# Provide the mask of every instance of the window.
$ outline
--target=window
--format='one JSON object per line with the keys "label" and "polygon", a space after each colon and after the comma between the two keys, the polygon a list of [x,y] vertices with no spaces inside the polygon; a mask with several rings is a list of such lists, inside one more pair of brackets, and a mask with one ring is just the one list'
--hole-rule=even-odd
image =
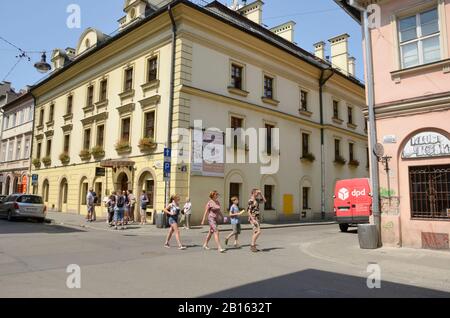
{"label": "window", "polygon": [[348,107],[347,109],[348,117],[348,123],[350,124],[354,124],[353,121],[353,109],[352,107]]}
{"label": "window", "polygon": [[264,195],[266,199],[266,201],[264,207],[265,210],[274,210],[273,203],[274,186],[272,185],[265,185],[264,188]]}
{"label": "window", "polygon": [[84,150],[89,150],[90,148],[91,131],[91,129],[89,128],[84,130],[84,137],[83,144]]}
{"label": "window", "polygon": [[274,97],[274,79],[268,76],[264,76],[264,97],[269,99],[273,99]]}
{"label": "window", "polygon": [[153,57],[148,60],[148,66],[147,64],[148,69],[147,82],[151,82],[157,80],[158,74],[158,59],[157,57]]}
{"label": "window", "polygon": [[301,90],[300,97],[300,110],[303,111],[308,111],[308,92],[303,90]]}
{"label": "window", "polygon": [[364,120],[365,130],[367,133],[368,129],[368,122],[365,118]]}
{"label": "window", "polygon": [[19,160],[21,157],[22,140],[20,137],[19,139],[17,139],[16,145],[16,149],[15,160]]}
{"label": "window", "polygon": [[66,114],[68,115],[72,114],[73,110],[73,95],[71,95],[67,97],[67,103]]}
{"label": "window", "polygon": [[28,113],[28,117],[29,121],[32,121],[33,119],[33,115],[34,117],[33,111],[34,111],[32,106],[30,106],[29,109]]}
{"label": "window", "polygon": [[3,129],[5,130],[8,129],[9,117],[10,116],[5,116],[4,119]]}
{"label": "window", "polygon": [[25,109],[24,109],[20,111],[20,119],[19,123],[22,124],[25,122]]}
{"label": "window", "polygon": [[104,135],[105,127],[104,125],[101,125],[97,126],[97,131],[96,146],[104,148]]}
{"label": "window", "polygon": [[45,110],[43,107],[40,111],[39,124],[39,126],[43,126],[44,122],[44,116]]}
{"label": "window", "polygon": [[31,139],[30,137],[26,137],[25,141],[24,150],[24,157],[25,159],[30,157],[30,143]]}
{"label": "window", "polygon": [[11,127],[12,128],[16,126],[16,120],[17,114],[15,113],[13,113],[11,120],[12,120]]}
{"label": "window", "polygon": [[309,147],[309,143],[310,135],[306,133],[302,133],[302,157],[303,157],[307,156],[310,152]]}
{"label": "window", "polygon": [[49,123],[53,122],[54,116],[54,104],[51,104],[50,107],[49,115],[48,120]]}
{"label": "window", "polygon": [[108,81],[109,80],[105,79],[100,82],[100,92],[99,101],[102,102],[107,100],[107,95]]}
{"label": "window", "polygon": [[241,90],[243,89],[243,67],[240,66],[235,64],[232,64],[231,69],[231,86],[234,88]]}
{"label": "window", "polygon": [[88,107],[93,106],[94,100],[94,85],[93,87],[92,85],[88,87],[87,92],[87,105]]}
{"label": "window", "polygon": [[124,141],[129,141],[130,139],[130,119],[129,117],[127,118],[122,119],[121,140]]}
{"label": "window", "polygon": [[125,76],[124,91],[127,92],[132,90],[133,88],[133,68],[127,68],[129,69],[125,70]]}
{"label": "window", "polygon": [[349,159],[350,161],[354,161],[355,157],[354,159],[354,145],[353,143],[349,143]]}
{"label": "window", "polygon": [[50,139],[47,140],[46,149],[46,155],[47,157],[51,155],[52,140]]}
{"label": "window", "polygon": [[339,119],[339,101],[335,100],[333,100],[333,118],[338,119]]}
{"label": "window", "polygon": [[71,135],[68,134],[64,135],[63,152],[68,154],[69,153],[70,141],[70,136]]}
{"label": "window", "polygon": [[235,151],[236,151],[240,142],[239,134],[235,131],[238,129],[243,128],[243,119],[238,117],[231,117],[231,123],[230,128],[234,130],[234,147]]}
{"label": "window", "polygon": [[101,198],[102,196],[102,182],[96,182],[95,185],[94,190],[98,197]]}
{"label": "window", "polygon": [[38,143],[37,144],[36,158],[40,159],[41,157],[42,147],[42,143],[40,142]]}
{"label": "window", "polygon": [[14,141],[12,140],[10,140],[8,144],[8,161],[14,160],[13,159],[13,145]]}
{"label": "window", "polygon": [[155,113],[154,111],[150,111],[150,112],[145,113],[144,122],[144,138],[154,138],[155,117]]}
{"label": "window", "polygon": [[410,196],[411,216],[414,218],[441,219],[450,219],[450,165],[446,165],[442,166],[430,166],[410,167],[409,170]]}
{"label": "window", "polygon": [[5,142],[3,142],[1,146],[1,152],[0,161],[4,162],[6,159],[7,147],[7,143]]}
{"label": "window", "polygon": [[341,154],[340,156],[340,141],[339,139],[335,139],[335,159],[336,161],[339,157],[340,159]]}
{"label": "window", "polygon": [[440,39],[439,20],[437,8],[417,14],[413,16],[407,17],[399,20],[399,37],[402,68],[407,68],[434,62],[441,59],[440,44]]}
{"label": "window", "polygon": [[86,199],[88,191],[89,184],[86,182],[82,184],[81,199],[81,203],[82,205],[86,205]]}
{"label": "window", "polygon": [[274,126],[269,124],[265,124],[266,132],[266,151],[268,155],[271,155],[272,153],[272,146],[273,142],[272,137],[273,137],[272,132],[273,134],[272,130],[276,127]]}
{"label": "window", "polygon": [[63,183],[63,204],[67,204],[68,200],[68,185],[67,181]]}
{"label": "window", "polygon": [[310,204],[309,200],[310,188],[308,187],[303,187],[302,190],[302,195],[303,209],[305,210],[310,209]]}

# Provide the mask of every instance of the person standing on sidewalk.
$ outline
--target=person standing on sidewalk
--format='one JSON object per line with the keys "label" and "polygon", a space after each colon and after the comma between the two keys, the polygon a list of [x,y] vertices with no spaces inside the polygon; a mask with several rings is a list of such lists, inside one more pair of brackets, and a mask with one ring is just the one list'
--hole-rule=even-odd
{"label": "person standing on sidewalk", "polygon": [[253,233],[250,247],[252,252],[260,252],[257,248],[256,242],[261,234],[260,221],[260,213],[259,204],[266,201],[265,197],[259,189],[253,189],[248,204],[249,221],[253,228]]}
{"label": "person standing on sidewalk", "polygon": [[124,219],[125,225],[128,225],[128,222],[130,218],[129,213],[130,208],[129,203],[128,195],[128,191],[124,191],[126,190],[122,191],[122,195],[125,199],[124,212]]}
{"label": "person standing on sidewalk", "polygon": [[90,188],[86,196],[87,214],[87,222],[91,222],[93,221],[94,205],[95,205],[94,200],[93,190],[94,189]]}
{"label": "person standing on sidewalk", "polygon": [[117,197],[115,209],[114,218],[114,229],[117,230],[118,228],[119,223],[120,225],[122,230],[125,230],[124,213],[126,202],[126,196],[123,191],[121,195],[120,193]]}
{"label": "person standing on sidewalk", "polygon": [[238,238],[241,233],[241,226],[239,217],[245,212],[245,210],[240,212],[238,204],[239,204],[239,200],[236,196],[231,198],[232,205],[230,209],[230,214],[232,229],[232,233],[227,236],[225,240],[225,245],[228,245],[229,240],[234,236],[234,247],[236,248],[240,248],[239,244],[238,243]]}
{"label": "person standing on sidewalk", "polygon": [[187,248],[181,243],[179,227],[178,226],[178,219],[181,211],[179,205],[180,200],[180,196],[175,194],[170,197],[170,204],[163,210],[169,217],[169,222],[170,228],[166,240],[164,247],[170,248],[170,241],[174,233],[176,238],[179,247],[177,248],[182,251]]}
{"label": "person standing on sidewalk", "polygon": [[140,224],[143,225],[147,224],[146,223],[147,211],[147,206],[149,202],[149,200],[145,190],[143,190],[140,199],[140,214],[141,220]]}
{"label": "person standing on sidewalk", "polygon": [[106,203],[107,210],[108,214],[107,223],[111,227],[113,226],[114,216],[116,204],[116,192],[114,191],[109,197]]}
{"label": "person standing on sidewalk", "polygon": [[185,220],[185,229],[191,229],[190,224],[190,220],[192,212],[192,205],[190,201],[190,198],[186,198],[186,202],[183,209],[184,210]]}
{"label": "person standing on sidewalk", "polygon": [[129,219],[131,223],[134,223],[135,221],[135,216],[134,214],[135,212],[136,198],[132,191],[133,190],[128,190],[128,194],[129,210]]}
{"label": "person standing on sidewalk", "polygon": [[206,251],[210,249],[208,246],[210,240],[213,235],[218,249],[219,253],[224,253],[226,250],[222,248],[220,241],[218,224],[221,223],[224,219],[223,215],[221,211],[221,206],[219,200],[218,202],[219,194],[217,191],[212,191],[210,194],[210,199],[206,206],[204,214],[201,225],[204,225],[207,217],[210,229],[205,239],[203,247]]}

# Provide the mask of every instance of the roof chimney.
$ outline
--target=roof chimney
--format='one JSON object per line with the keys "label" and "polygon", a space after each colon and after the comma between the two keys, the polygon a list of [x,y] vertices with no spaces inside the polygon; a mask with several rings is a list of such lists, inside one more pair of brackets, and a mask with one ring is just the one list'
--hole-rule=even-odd
{"label": "roof chimney", "polygon": [[294,21],[290,21],[270,29],[272,32],[287,40],[291,42],[294,42],[295,33],[294,35],[295,27],[296,23]]}
{"label": "roof chimney", "polygon": [[314,44],[315,52],[314,51],[315,56],[323,60],[325,60],[325,47],[326,43],[322,41],[319,42]]}
{"label": "roof chimney", "polygon": [[356,59],[353,57],[349,57],[348,62],[348,72],[351,76],[355,77],[356,73]]}
{"label": "roof chimney", "polygon": [[346,75],[348,75],[349,69],[348,41],[349,35],[347,34],[343,34],[332,38],[329,40],[331,47],[331,62],[333,66],[338,69]]}
{"label": "roof chimney", "polygon": [[262,23],[262,8],[264,4],[262,0],[258,0],[246,5],[245,6],[245,1],[243,7],[238,10],[243,16],[252,21],[256,23],[261,25]]}

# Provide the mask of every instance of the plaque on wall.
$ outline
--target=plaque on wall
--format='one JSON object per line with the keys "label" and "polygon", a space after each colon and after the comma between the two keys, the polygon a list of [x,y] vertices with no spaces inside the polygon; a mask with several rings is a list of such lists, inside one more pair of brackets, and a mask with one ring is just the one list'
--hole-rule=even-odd
{"label": "plaque on wall", "polygon": [[441,157],[446,156],[450,156],[450,140],[445,136],[441,134],[434,132],[422,132],[415,135],[408,141],[403,150],[402,154],[402,158],[406,159],[423,158]]}

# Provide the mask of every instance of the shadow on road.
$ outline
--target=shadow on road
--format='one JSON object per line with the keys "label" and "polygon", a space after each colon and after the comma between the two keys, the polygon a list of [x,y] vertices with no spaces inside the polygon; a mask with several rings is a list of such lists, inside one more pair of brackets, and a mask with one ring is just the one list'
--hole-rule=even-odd
{"label": "shadow on road", "polygon": [[306,270],[249,284],[207,295],[201,298],[311,298],[338,298],[347,297],[358,298],[377,297],[400,298],[450,298],[450,293],[429,289],[382,281],[380,289],[368,289],[366,278],[358,277],[323,271],[309,269]]}
{"label": "shadow on road", "polygon": [[14,220],[13,222],[9,222],[5,220],[0,220],[0,235],[5,234],[30,234],[34,233],[57,234],[65,234],[70,233],[85,232],[85,231],[73,228],[63,226],[59,225],[51,225],[46,223],[39,223],[35,221],[31,220],[23,219],[18,220]]}

